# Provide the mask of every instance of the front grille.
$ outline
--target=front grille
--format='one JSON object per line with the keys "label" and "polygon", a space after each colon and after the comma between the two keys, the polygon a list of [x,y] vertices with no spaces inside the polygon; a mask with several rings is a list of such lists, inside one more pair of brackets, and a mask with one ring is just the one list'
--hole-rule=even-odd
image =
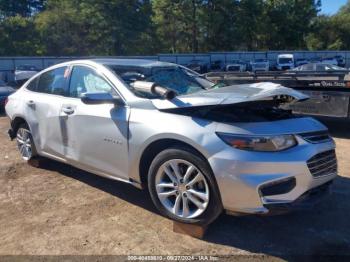
{"label": "front grille", "polygon": [[313,132],[303,133],[299,134],[303,139],[311,143],[321,143],[326,142],[330,140],[331,140],[331,138],[327,130],[323,131],[321,131]]}
{"label": "front grille", "polygon": [[332,174],[337,173],[337,161],[336,157],[335,150],[330,150],[317,154],[307,161],[307,165],[313,177],[318,177]]}

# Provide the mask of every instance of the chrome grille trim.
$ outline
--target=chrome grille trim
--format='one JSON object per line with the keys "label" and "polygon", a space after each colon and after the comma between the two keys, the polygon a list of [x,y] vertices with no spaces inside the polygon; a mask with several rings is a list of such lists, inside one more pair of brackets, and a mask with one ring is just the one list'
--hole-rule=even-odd
{"label": "chrome grille trim", "polygon": [[330,162],[334,160],[333,157],[334,159],[333,155],[329,155],[327,156],[321,157],[318,159],[316,159],[307,163],[311,166],[314,164],[325,163],[326,163]]}
{"label": "chrome grille trim", "polygon": [[325,151],[314,156],[307,161],[307,165],[311,174],[315,177],[319,177],[329,175],[336,173],[337,173],[337,162],[335,150],[328,150],[330,151]]}
{"label": "chrome grille trim", "polygon": [[300,136],[305,140],[308,142],[313,143],[321,143],[326,142],[331,140],[331,138],[328,131],[326,130],[322,131],[312,132],[305,133],[303,133],[297,134]]}

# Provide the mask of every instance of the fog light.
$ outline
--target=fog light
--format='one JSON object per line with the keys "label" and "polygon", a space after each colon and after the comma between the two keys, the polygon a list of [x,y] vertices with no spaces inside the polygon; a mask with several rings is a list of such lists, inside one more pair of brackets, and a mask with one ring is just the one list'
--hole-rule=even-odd
{"label": "fog light", "polygon": [[263,196],[269,196],[276,195],[285,194],[291,191],[296,185],[296,181],[295,177],[291,177],[284,179],[275,181],[262,185],[259,190],[262,197]]}

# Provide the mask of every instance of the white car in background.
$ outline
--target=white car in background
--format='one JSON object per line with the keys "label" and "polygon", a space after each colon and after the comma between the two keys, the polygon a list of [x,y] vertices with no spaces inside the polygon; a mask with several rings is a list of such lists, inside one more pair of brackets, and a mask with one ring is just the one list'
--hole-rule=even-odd
{"label": "white car in background", "polygon": [[292,54],[279,54],[277,58],[277,62],[276,66],[277,70],[284,70],[293,69],[295,67],[294,62],[294,55]]}
{"label": "white car in background", "polygon": [[269,71],[269,61],[266,59],[255,59],[253,62],[252,60],[250,64],[251,68],[251,71],[255,72],[256,71]]}
{"label": "white car in background", "polygon": [[247,70],[247,66],[245,62],[241,60],[232,60],[228,62],[225,67],[225,71],[230,71],[243,72]]}
{"label": "white car in background", "polygon": [[17,66],[14,73],[15,77],[15,81],[18,83],[23,83],[30,78],[40,71],[36,66],[30,65],[19,65],[21,66]]}

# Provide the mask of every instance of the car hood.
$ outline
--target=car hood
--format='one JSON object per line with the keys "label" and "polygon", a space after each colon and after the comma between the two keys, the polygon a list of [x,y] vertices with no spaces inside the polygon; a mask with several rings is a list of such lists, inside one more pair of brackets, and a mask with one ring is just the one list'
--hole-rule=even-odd
{"label": "car hood", "polygon": [[178,96],[171,100],[157,99],[152,100],[153,105],[160,110],[178,108],[198,107],[203,106],[225,105],[242,103],[256,101],[261,101],[272,100],[276,97],[286,97],[286,103],[288,103],[305,100],[309,98],[307,95],[292,89],[284,87],[278,84],[266,82],[266,83],[235,85],[193,93],[193,94]]}

